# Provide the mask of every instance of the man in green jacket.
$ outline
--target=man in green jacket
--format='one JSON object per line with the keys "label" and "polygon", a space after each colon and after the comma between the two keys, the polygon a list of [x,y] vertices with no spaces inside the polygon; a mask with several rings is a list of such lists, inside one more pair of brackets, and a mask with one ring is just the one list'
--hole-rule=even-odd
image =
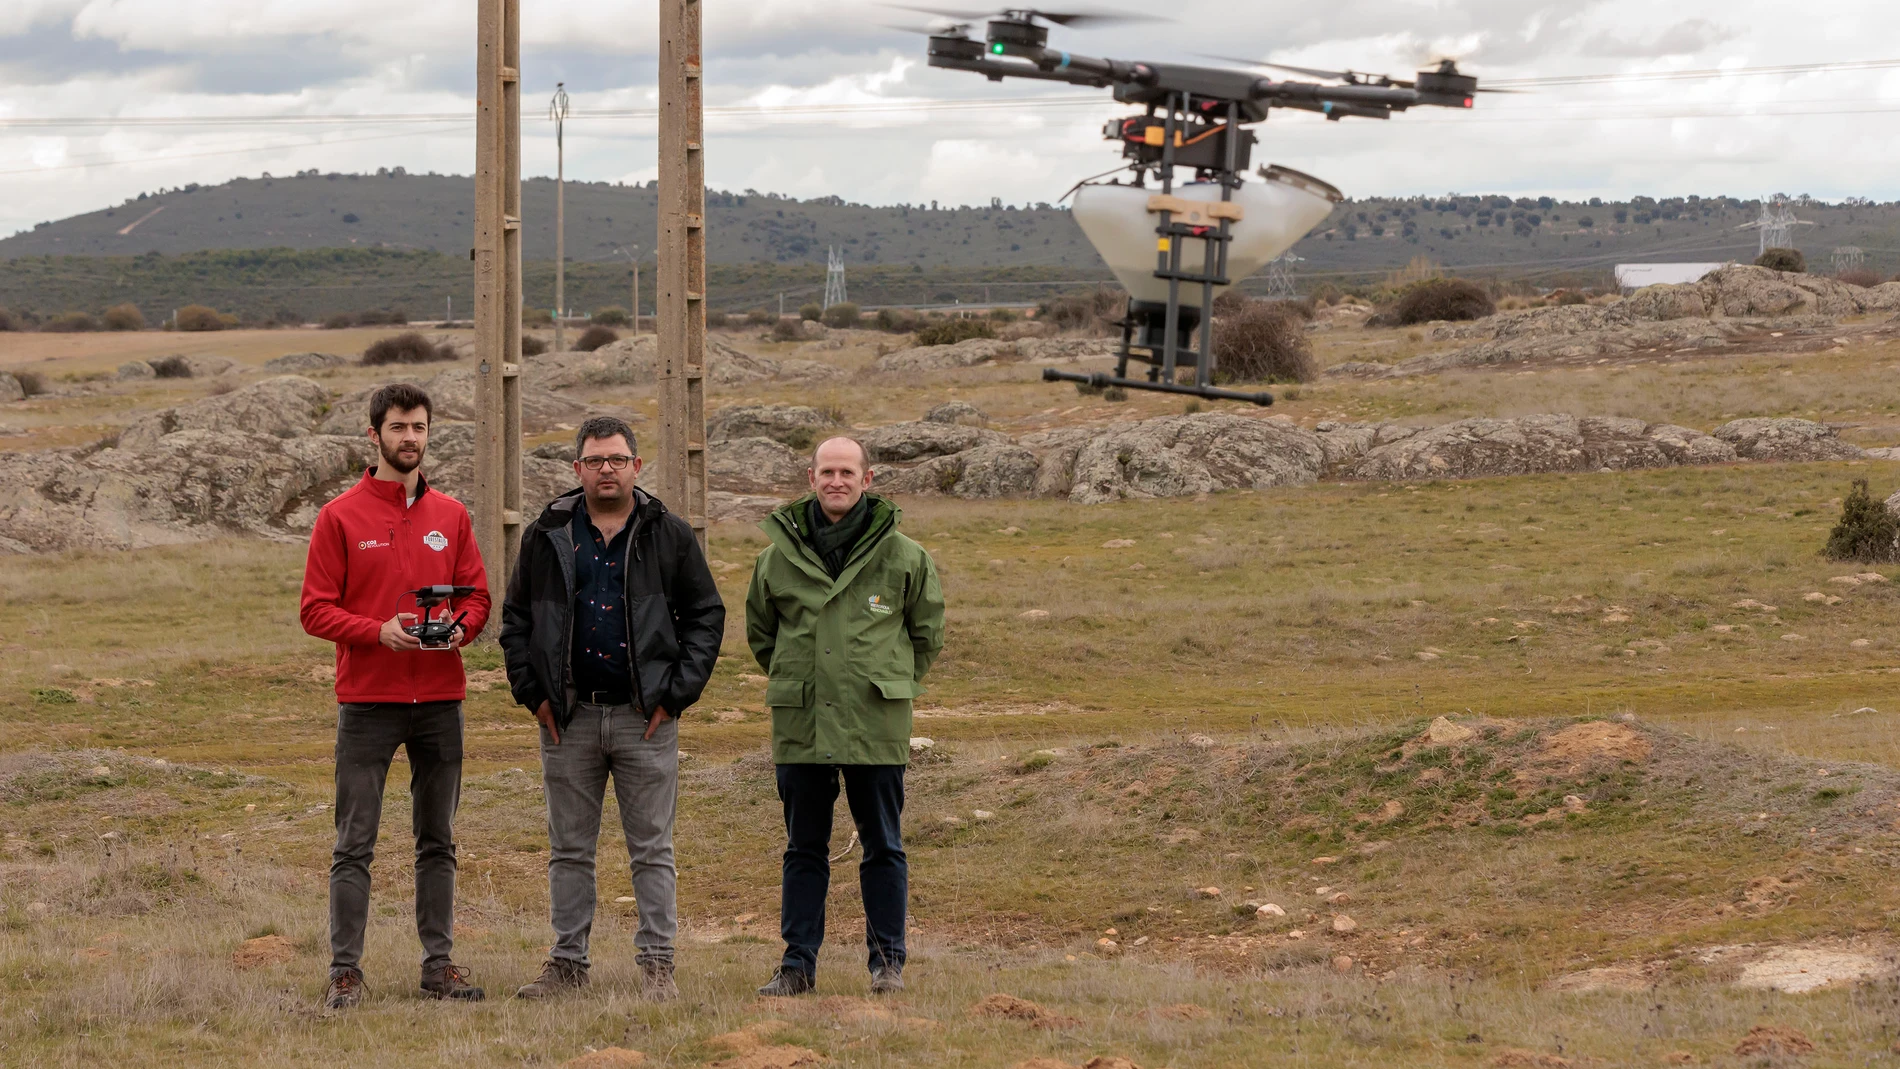
{"label": "man in green jacket", "polygon": [[798,995],[812,990],[824,931],[831,828],[840,777],[864,852],[859,868],[873,993],[902,991],[908,886],[900,823],[914,699],[922,693],[920,682],[943,646],[944,602],[934,563],[922,546],[896,531],[901,511],[887,499],[867,493],[873,476],[863,444],[841,436],[819,444],[808,473],[813,492],[776,510],[761,524],[772,542],[758,557],[747,599],[747,637],[754,656],[769,675],[766,700],[773,718],[773,756],[788,839],[782,870],[781,932],[786,945],[781,965],[761,995]]}

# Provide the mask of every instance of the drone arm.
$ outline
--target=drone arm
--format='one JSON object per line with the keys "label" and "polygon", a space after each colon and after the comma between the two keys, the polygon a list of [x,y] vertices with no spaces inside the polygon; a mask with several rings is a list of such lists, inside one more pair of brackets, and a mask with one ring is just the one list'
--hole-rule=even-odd
{"label": "drone arm", "polygon": [[1387,108],[1377,108],[1351,104],[1324,102],[1276,100],[1270,102],[1275,107],[1285,107],[1310,111],[1322,114],[1330,121],[1336,121],[1345,117],[1355,117],[1388,120],[1391,116],[1391,110]]}
{"label": "drone arm", "polygon": [[1047,70],[1027,65],[1000,62],[983,58],[970,59],[961,57],[932,54],[929,59],[929,66],[938,68],[968,71],[981,74],[993,81],[1008,77],[1053,81],[1096,88],[1104,88],[1112,83],[1110,79],[1072,67]]}

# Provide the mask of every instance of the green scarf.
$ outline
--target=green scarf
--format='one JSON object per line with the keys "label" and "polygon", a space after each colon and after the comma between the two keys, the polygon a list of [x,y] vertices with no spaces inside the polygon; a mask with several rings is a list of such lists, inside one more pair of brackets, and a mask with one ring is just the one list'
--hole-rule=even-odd
{"label": "green scarf", "polygon": [[850,553],[865,532],[870,515],[870,502],[867,494],[843,517],[834,523],[826,516],[818,499],[814,496],[807,506],[807,518],[810,530],[807,540],[823,561],[828,573],[835,579],[842,571]]}

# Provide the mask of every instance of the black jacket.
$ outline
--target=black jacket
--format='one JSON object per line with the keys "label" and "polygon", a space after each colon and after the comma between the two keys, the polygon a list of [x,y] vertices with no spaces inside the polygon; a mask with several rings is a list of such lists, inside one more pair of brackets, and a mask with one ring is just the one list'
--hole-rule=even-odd
{"label": "black jacket", "polygon": [[[723,638],[725,608],[690,524],[668,512],[660,501],[636,489],[625,574],[628,635],[633,647],[633,691],[640,708],[649,714],[656,705],[676,717],[699,699],[716,662]],[[570,523],[582,491],[578,488],[554,500],[523,534],[518,559],[506,590],[500,639],[513,698],[531,711],[551,699],[559,728],[566,729],[578,705],[570,671],[574,586],[574,544]]]}

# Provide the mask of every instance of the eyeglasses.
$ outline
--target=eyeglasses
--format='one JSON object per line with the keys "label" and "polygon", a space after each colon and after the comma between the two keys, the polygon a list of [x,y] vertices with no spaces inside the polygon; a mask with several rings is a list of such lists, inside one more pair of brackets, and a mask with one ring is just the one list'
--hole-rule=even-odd
{"label": "eyeglasses", "polygon": [[604,456],[589,456],[580,458],[579,462],[589,470],[598,472],[604,468],[613,471],[619,471],[628,468],[635,459],[633,456],[619,454]]}

